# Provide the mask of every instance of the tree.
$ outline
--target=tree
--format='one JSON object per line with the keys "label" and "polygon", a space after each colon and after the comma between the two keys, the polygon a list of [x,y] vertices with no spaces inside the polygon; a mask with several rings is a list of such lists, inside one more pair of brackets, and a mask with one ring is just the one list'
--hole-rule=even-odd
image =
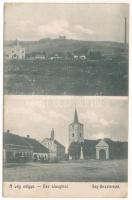
{"label": "tree", "polygon": [[81,144],[77,142],[72,142],[69,147],[68,152],[71,157],[72,155],[72,159],[75,159],[76,160],[80,158],[81,148]]}

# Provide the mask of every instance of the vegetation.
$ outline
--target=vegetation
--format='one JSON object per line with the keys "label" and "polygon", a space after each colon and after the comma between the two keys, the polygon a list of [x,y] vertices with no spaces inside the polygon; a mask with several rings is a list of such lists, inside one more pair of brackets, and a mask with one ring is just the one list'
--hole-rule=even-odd
{"label": "vegetation", "polygon": [[[124,45],[123,43],[113,42],[94,41],[84,41],[68,39],[63,40],[61,39],[50,39],[46,38],[48,39],[42,39],[38,41],[19,41],[19,44],[23,46],[25,49],[27,54],[28,53],[37,52],[41,52],[45,51],[47,54],[48,55],[58,52],[66,53],[67,52],[73,52],[80,53],[80,54],[89,52],[90,49],[92,49],[95,51],[99,51],[103,54],[107,54],[105,55],[116,53],[123,50],[124,49]],[[6,46],[10,46],[15,45],[16,41],[6,41],[5,44]]]}
{"label": "vegetation", "polygon": [[4,92],[7,94],[26,94],[61,95],[93,95],[118,96],[123,96],[128,94],[128,62],[114,62],[99,60],[94,61],[72,60],[66,61],[68,60],[53,60],[55,61],[45,60],[12,60],[4,64]]}
{"label": "vegetation", "polygon": [[[92,95],[119,96],[124,96],[128,95],[128,50],[124,51],[124,44],[115,42],[111,42],[83,41],[63,39],[47,39],[49,38],[38,41],[21,41],[20,45],[25,48],[26,54],[26,60],[16,60],[6,61],[4,65],[4,90],[5,94],[29,94],[52,95],[87,95],[94,96]],[[11,46],[15,44],[11,41],[6,42],[6,46]],[[78,58],[74,58],[75,55]]]}
{"label": "vegetation", "polygon": [[[83,147],[83,151],[84,159],[95,159],[96,157],[96,146],[99,141],[100,140],[84,140],[84,143],[80,143],[82,144],[75,142],[71,143],[71,145],[69,147],[69,152],[68,150],[70,157],[71,155],[73,159],[79,159],[80,157],[81,146]],[[108,143],[109,147],[109,153],[110,159],[126,159],[128,156],[128,144],[127,142],[113,141],[111,139],[107,138],[103,139]]]}

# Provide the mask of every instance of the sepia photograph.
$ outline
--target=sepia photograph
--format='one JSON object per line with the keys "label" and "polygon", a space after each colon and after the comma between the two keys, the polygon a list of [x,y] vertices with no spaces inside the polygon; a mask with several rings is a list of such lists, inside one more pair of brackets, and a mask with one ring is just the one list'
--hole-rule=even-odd
{"label": "sepia photograph", "polygon": [[55,95],[100,96],[128,96],[128,58],[129,36],[129,4],[83,4],[74,3],[70,4],[39,4],[35,3],[29,4],[20,3],[10,4],[5,4],[4,23],[4,94],[22,94],[45,95]]}
{"label": "sepia photograph", "polygon": [[130,22],[129,15],[129,3],[30,3],[4,3],[3,25],[4,27],[3,33],[4,37],[3,42],[3,98],[4,102],[3,111],[3,178],[3,193],[4,197],[95,197],[127,197],[128,171],[128,113],[129,109],[128,105],[129,95],[129,26]]}

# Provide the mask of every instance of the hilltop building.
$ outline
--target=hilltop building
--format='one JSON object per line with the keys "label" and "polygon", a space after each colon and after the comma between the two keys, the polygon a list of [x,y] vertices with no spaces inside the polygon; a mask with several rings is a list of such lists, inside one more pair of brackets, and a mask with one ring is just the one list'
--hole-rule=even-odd
{"label": "hilltop building", "polygon": [[66,39],[66,36],[62,35],[61,36],[60,34],[59,39],[64,40]]}
{"label": "hilltop building", "polygon": [[65,158],[65,148],[61,143],[56,140],[55,139],[54,129],[52,129],[51,132],[50,138],[46,138],[41,142],[47,149],[48,147],[49,153],[49,159],[52,160],[57,160],[55,159],[60,160],[64,160]]}
{"label": "hilltop building", "polygon": [[24,48],[21,46],[19,44],[18,39],[16,42],[17,44],[11,47],[9,47],[5,48],[5,59],[16,60],[20,60],[25,59],[25,48]]}
{"label": "hilltop building", "polygon": [[75,109],[74,121],[69,126],[69,146],[72,142],[76,142],[80,143],[84,142],[84,128],[83,124],[79,122],[78,117],[77,110]]}

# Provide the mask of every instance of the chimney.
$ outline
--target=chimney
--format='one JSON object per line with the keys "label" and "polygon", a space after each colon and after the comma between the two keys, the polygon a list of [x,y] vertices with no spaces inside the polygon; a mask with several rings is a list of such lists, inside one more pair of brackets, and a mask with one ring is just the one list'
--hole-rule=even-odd
{"label": "chimney", "polygon": [[124,43],[126,46],[127,42],[127,20],[125,16],[124,27]]}
{"label": "chimney", "polygon": [[30,138],[30,135],[25,136],[28,138]]}

